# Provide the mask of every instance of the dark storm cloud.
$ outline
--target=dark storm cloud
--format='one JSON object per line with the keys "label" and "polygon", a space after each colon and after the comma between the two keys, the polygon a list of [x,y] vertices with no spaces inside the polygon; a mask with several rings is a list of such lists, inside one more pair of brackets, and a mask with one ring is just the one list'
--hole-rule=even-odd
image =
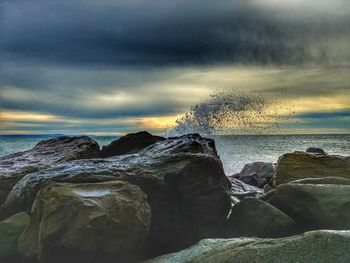
{"label": "dark storm cloud", "polygon": [[[127,122],[131,119],[156,116],[173,116],[186,112],[190,106],[206,99],[212,89],[236,85],[251,91],[272,94],[280,94],[287,99],[323,96],[337,97],[338,107],[348,106],[349,89],[350,37],[350,2],[346,0],[292,0],[135,0],[49,0],[1,0],[0,5],[0,111],[7,113],[26,113],[54,115],[60,121],[24,121],[15,116],[0,122],[0,132],[13,131],[83,132],[128,131],[140,129],[140,122]],[[269,68],[275,69],[281,66],[282,70],[269,74]],[[308,118],[314,122],[322,123],[321,118]],[[306,120],[308,116],[298,116]],[[337,116],[339,120],[347,117]]]}
{"label": "dark storm cloud", "polygon": [[[315,4],[297,7],[273,8],[267,4],[272,0],[260,1],[226,1],[199,0],[185,1],[181,0],[171,1],[152,0],[110,1],[50,1],[38,0],[28,1],[12,0],[1,2],[0,47],[2,60],[27,60],[44,63],[85,64],[105,66],[128,65],[164,65],[218,63],[272,63],[283,64],[307,62],[324,62],[334,59],[344,59],[344,55],[339,57],[337,52],[343,52],[335,42],[343,42],[349,39],[339,39],[349,33],[350,18],[344,10],[349,10],[349,3],[343,0],[332,1],[335,10],[328,10],[329,16],[325,16],[327,8],[323,1],[307,1]],[[321,5],[326,10],[317,10]]]}

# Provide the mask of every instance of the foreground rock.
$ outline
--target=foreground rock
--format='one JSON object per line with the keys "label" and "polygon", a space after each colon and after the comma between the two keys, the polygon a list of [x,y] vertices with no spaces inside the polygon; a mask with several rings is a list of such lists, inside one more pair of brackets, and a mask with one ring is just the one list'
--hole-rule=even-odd
{"label": "foreground rock", "polygon": [[118,180],[127,181],[138,186],[147,194],[152,213],[150,234],[147,248],[151,256],[166,252],[173,251],[190,245],[205,237],[215,237],[224,224],[231,206],[229,191],[230,185],[227,178],[224,174],[222,164],[216,153],[214,142],[209,139],[204,139],[195,134],[165,140],[151,146],[137,154],[127,155],[106,159],[96,159],[75,161],[46,170],[28,175],[18,182],[9,195],[5,207],[8,214],[20,211],[30,211],[34,199],[40,188],[53,182],[66,183],[91,183]]}
{"label": "foreground rock", "polygon": [[316,180],[312,183],[310,183],[310,179],[304,181],[293,183],[279,185],[276,189],[271,191],[261,198],[276,207],[294,219],[299,225],[305,229],[350,229],[350,185],[334,184],[337,180],[333,180],[333,184],[327,184],[325,180],[323,184],[319,184],[321,180]]}
{"label": "foreground rock", "polygon": [[337,177],[341,177],[350,179],[350,156],[329,155],[317,154],[301,152],[295,152],[293,153],[288,153],[281,156],[278,161],[274,177],[274,184],[277,185],[285,183],[299,179],[308,178],[315,178],[332,176]]}
{"label": "foreground rock", "polygon": [[103,147],[101,151],[101,157],[108,157],[112,156],[130,154],[139,152],[149,146],[157,142],[165,140],[165,138],[159,136],[155,136],[145,131],[140,132],[128,134],[114,141],[108,145]]}
{"label": "foreground rock", "polygon": [[147,261],[147,263],[167,263],[171,262],[184,263],[250,263],[254,262],[261,263],[294,263],[298,262],[317,263],[328,263],[333,262],[342,263],[346,263],[350,262],[350,231],[343,231],[321,230],[317,231],[308,232],[302,235],[284,238],[272,239],[246,238],[220,239],[206,239],[191,247],[180,252],[166,255]]}
{"label": "foreground rock", "polygon": [[293,234],[296,230],[296,225],[293,219],[292,219],[281,211],[269,204],[256,198],[248,197],[237,204],[233,206],[229,221],[229,232],[231,237],[235,236],[258,237],[281,237]]}
{"label": "foreground rock", "polygon": [[17,256],[17,241],[20,236],[24,230],[29,224],[30,218],[28,214],[23,212],[14,215],[0,222],[0,262],[12,262],[19,261],[19,258]]}
{"label": "foreground rock", "polygon": [[112,181],[104,183],[78,184],[58,184],[42,188],[38,194],[32,212],[30,227],[23,233],[18,242],[18,247],[21,255],[25,258],[34,259],[38,258],[40,262],[110,262],[125,262],[142,258],[142,249],[145,245],[148,235],[151,214],[146,195],[136,186],[122,181]]}
{"label": "foreground rock", "polygon": [[27,174],[44,169],[48,168],[55,165],[73,160],[98,157],[99,155],[99,145],[93,140],[86,136],[76,137],[71,137],[64,136],[56,138],[42,141],[30,150],[9,155],[0,158],[0,205],[3,203],[8,193],[17,182],[19,180]]}

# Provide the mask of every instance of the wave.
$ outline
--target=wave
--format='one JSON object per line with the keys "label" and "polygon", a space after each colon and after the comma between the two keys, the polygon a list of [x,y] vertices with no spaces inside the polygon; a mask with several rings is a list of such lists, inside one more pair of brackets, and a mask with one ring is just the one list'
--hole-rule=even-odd
{"label": "wave", "polygon": [[210,95],[209,99],[190,108],[190,110],[177,120],[175,127],[165,130],[165,136],[176,136],[189,133],[199,133],[204,135],[237,134],[250,134],[275,133],[280,127],[280,123],[284,121],[294,113],[291,107],[287,107],[280,103],[275,99],[266,96],[234,90],[217,91]]}

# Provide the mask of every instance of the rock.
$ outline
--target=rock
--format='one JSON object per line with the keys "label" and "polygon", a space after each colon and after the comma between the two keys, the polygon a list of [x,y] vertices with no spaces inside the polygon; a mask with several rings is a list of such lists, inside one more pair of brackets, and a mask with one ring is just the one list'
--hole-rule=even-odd
{"label": "rock", "polygon": [[350,179],[343,178],[337,177],[324,177],[322,178],[308,178],[292,181],[288,183],[293,184],[333,184],[338,185],[336,184],[343,185],[350,185]]}
{"label": "rock", "polygon": [[303,262],[312,263],[328,263],[333,262],[342,263],[346,263],[350,262],[350,231],[320,230],[308,232],[302,235],[283,238],[271,239],[249,238],[215,239],[206,239],[189,248],[179,252],[161,256],[145,262],[150,263],[167,263],[171,262],[182,263],[219,263],[223,262],[230,263],[289,263]]}
{"label": "rock", "polygon": [[30,219],[29,215],[27,213],[21,212],[10,217],[0,222],[0,262],[8,262],[12,260],[19,259],[16,257],[17,251],[17,241],[20,236],[26,227],[29,225]]}
{"label": "rock", "polygon": [[269,204],[256,198],[249,197],[244,199],[240,202],[233,206],[228,224],[230,229],[230,237],[235,236],[258,237],[282,237],[294,233],[296,229],[296,225],[293,219],[292,219],[281,211]]}
{"label": "rock", "polygon": [[40,142],[30,150],[8,155],[0,158],[0,205],[4,202],[8,193],[17,182],[27,174],[73,160],[98,157],[99,153],[99,145],[93,140],[87,136],[73,137],[62,136],[53,139],[45,140]]}
{"label": "rock", "polygon": [[255,174],[260,177],[265,178],[268,180],[270,180],[273,176],[274,169],[274,165],[273,163],[261,162],[251,162],[253,163],[249,163],[244,166],[240,173],[240,178],[251,175],[251,174]]}
{"label": "rock", "polygon": [[328,155],[313,154],[309,153],[302,152],[286,153],[280,157],[279,157],[275,173],[273,180],[275,185],[277,185],[285,183],[299,179],[310,178],[316,178],[333,176],[336,177],[340,177],[350,179],[350,156]]}
{"label": "rock", "polygon": [[350,185],[326,184],[312,184],[290,183],[277,186],[276,189],[269,192],[264,196],[261,199],[266,201],[282,211],[291,217],[304,229],[350,229]]}
{"label": "rock", "polygon": [[324,154],[324,155],[327,154],[323,149],[314,147],[310,147],[306,149],[307,154],[308,153],[311,153]]}
{"label": "rock", "polygon": [[102,147],[101,153],[101,157],[106,157],[136,153],[157,142],[165,140],[165,138],[159,136],[155,136],[145,131],[135,133],[130,133],[112,142],[108,145]]}
{"label": "rock", "polygon": [[24,259],[37,259],[41,262],[109,262],[120,262],[135,261],[142,258],[141,251],[147,239],[149,230],[151,213],[146,196],[139,187],[122,181],[112,181],[103,183],[73,184],[61,184],[47,185],[40,190],[37,196],[33,207],[30,225],[23,233],[18,242],[18,249]]}
{"label": "rock", "polygon": [[264,193],[266,193],[274,189],[270,184],[265,184],[263,189],[264,191]]}
{"label": "rock", "polygon": [[251,173],[251,174],[244,176],[239,177],[239,180],[247,184],[261,188],[263,188],[268,182],[269,181],[265,178],[259,176],[255,173]]}
{"label": "rock", "polygon": [[231,194],[232,195],[241,199],[249,196],[258,196],[262,194],[263,194],[263,190],[257,187],[243,183],[243,182],[235,178],[229,177],[228,178],[231,184],[230,192]]}
{"label": "rock", "polygon": [[174,251],[190,245],[205,237],[215,237],[221,229],[231,208],[231,202],[229,192],[230,184],[224,173],[221,161],[216,154],[215,146],[212,140],[203,138],[195,134],[165,140],[155,144],[136,154],[126,155],[105,159],[97,159],[74,161],[43,171],[30,174],[19,181],[7,198],[5,209],[10,214],[19,211],[29,211],[36,195],[40,188],[53,182],[66,183],[87,183],[117,180],[127,181],[140,187],[147,195],[152,212],[151,227],[148,248],[150,255],[158,255],[165,252]]}

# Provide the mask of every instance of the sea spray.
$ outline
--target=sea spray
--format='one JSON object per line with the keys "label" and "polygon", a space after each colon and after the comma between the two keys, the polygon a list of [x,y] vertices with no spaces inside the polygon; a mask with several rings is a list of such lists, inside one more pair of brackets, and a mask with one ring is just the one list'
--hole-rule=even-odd
{"label": "sea spray", "polygon": [[165,136],[173,136],[191,133],[199,133],[204,135],[225,134],[239,134],[244,133],[249,134],[276,133],[280,127],[280,123],[292,114],[292,109],[282,105],[276,100],[270,97],[256,94],[248,93],[231,89],[224,91],[217,91],[210,95],[209,99],[190,108],[189,112],[185,113],[180,119],[176,120],[176,125],[165,132]]}

